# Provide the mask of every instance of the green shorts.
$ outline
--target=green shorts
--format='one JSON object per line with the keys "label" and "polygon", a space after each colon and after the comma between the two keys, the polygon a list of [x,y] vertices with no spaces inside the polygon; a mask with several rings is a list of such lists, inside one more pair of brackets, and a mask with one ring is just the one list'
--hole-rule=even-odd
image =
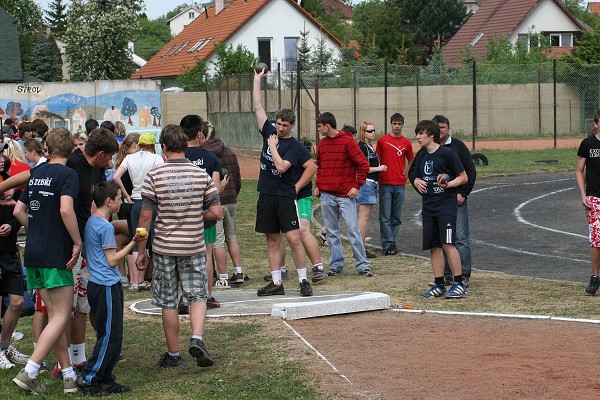
{"label": "green shorts", "polygon": [[212,225],[211,227],[204,230],[204,234],[205,244],[211,244],[216,242],[216,225]]}
{"label": "green shorts", "polygon": [[72,270],[67,270],[63,268],[47,268],[27,267],[26,271],[27,287],[29,289],[38,289],[42,288],[49,289],[74,285],[73,274]]}
{"label": "green shorts", "polygon": [[299,217],[299,219],[311,220],[312,214],[312,196],[308,196],[297,200],[297,206]]}

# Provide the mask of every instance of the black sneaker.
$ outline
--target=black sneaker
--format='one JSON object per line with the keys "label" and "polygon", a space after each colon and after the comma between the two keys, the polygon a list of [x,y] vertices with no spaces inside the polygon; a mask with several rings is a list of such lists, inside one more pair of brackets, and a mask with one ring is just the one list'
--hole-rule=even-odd
{"label": "black sneaker", "polygon": [[371,258],[372,259],[377,258],[377,255],[365,249],[366,256],[367,258]]}
{"label": "black sneaker", "polygon": [[324,270],[321,270],[314,266],[312,270],[313,272],[312,282],[315,283],[319,282],[323,280],[327,277],[327,275]]}
{"label": "black sneaker", "polygon": [[369,270],[371,269],[368,269],[358,272],[358,274],[367,277],[373,277],[373,273]]}
{"label": "black sneaker", "polygon": [[588,287],[585,290],[586,294],[588,295],[595,296],[600,286],[600,276],[592,275],[590,279],[590,283]]}
{"label": "black sneaker", "polygon": [[235,273],[235,271],[229,279],[230,284],[243,284],[244,282],[244,277],[242,273]]}
{"label": "black sneaker", "polygon": [[328,276],[336,276],[341,274],[342,272],[343,271],[334,270],[330,269],[328,273],[327,272]]}
{"label": "black sneaker", "polygon": [[307,279],[303,279],[299,286],[299,288],[301,296],[305,296],[305,297],[314,295],[313,294],[313,291],[311,286]]}
{"label": "black sneaker", "polygon": [[396,245],[394,244],[393,244],[388,247],[388,248],[384,253],[384,255],[394,255],[398,254],[399,251]]}
{"label": "black sneaker", "polygon": [[258,296],[266,296],[279,295],[283,295],[285,294],[283,284],[279,285],[275,285],[272,281],[266,286],[258,290],[257,293]]}
{"label": "black sneaker", "polygon": [[157,365],[162,368],[183,368],[184,366],[181,356],[170,356],[166,351],[161,357],[158,362]]}
{"label": "black sneaker", "polygon": [[100,384],[87,384],[82,378],[78,378],[76,382],[78,390],[86,394],[96,397],[101,397],[110,396],[112,393],[108,391],[104,385]]}
{"label": "black sneaker", "polygon": [[197,366],[202,367],[209,367],[215,365],[211,357],[207,351],[204,344],[202,340],[194,338],[190,339],[189,354],[196,360]]}

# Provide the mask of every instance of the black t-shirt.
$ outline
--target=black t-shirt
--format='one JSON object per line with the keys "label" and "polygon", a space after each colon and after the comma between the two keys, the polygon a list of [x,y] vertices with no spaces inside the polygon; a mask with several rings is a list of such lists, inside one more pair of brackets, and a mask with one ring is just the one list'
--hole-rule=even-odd
{"label": "black t-shirt", "polygon": [[600,197],[600,142],[595,135],[583,140],[580,145],[577,154],[580,157],[585,158],[585,165],[586,195],[589,196]]}
{"label": "black t-shirt", "polygon": [[427,189],[422,198],[423,215],[432,216],[453,215],[457,215],[457,188],[447,189],[438,186],[437,181],[437,175],[444,173],[448,174],[452,180],[461,173],[464,169],[457,153],[444,146],[440,146],[436,151],[430,154],[426,151],[421,152],[419,156],[415,159],[415,177],[423,179],[427,182]]}
{"label": "black t-shirt", "polygon": [[[370,167],[376,167],[380,166],[380,161],[379,157],[375,151],[372,146],[364,142],[358,142],[359,147],[367,159]],[[379,177],[379,172],[372,172],[367,175],[367,179],[371,179],[377,182]]]}
{"label": "black t-shirt", "polygon": [[60,164],[45,163],[32,170],[30,178],[19,200],[27,205],[29,217],[28,221],[27,242],[24,257],[25,267],[50,268],[64,268],[71,257],[73,242],[63,223],[60,211],[60,204],[61,196],[72,196],[75,203],[79,189],[77,177],[75,171]]}
{"label": "black t-shirt", "polygon": [[[191,147],[188,146],[185,151],[185,157],[191,161],[195,165],[206,171],[212,179],[214,171],[220,173],[221,169],[219,161],[217,156],[211,152],[200,147],[195,146]],[[217,223],[215,222],[217,221],[212,220],[208,221],[204,221],[204,229],[209,228]]]}
{"label": "black t-shirt", "polygon": [[78,175],[79,187],[75,209],[79,229],[82,240],[83,240],[87,221],[91,215],[91,208],[93,201],[93,193],[95,181],[94,169],[87,161],[84,155],[81,151],[76,151],[70,155],[67,161],[67,166],[75,171]]}
{"label": "black t-shirt", "polygon": [[[291,166],[292,169],[294,182],[298,182],[298,181],[304,172],[303,164],[312,158],[311,154],[308,151],[303,145],[299,152],[299,162],[302,163],[298,166]],[[299,199],[312,196],[312,179],[298,192],[297,197]]]}
{"label": "black t-shirt", "polygon": [[276,129],[268,119],[262,127],[261,134],[263,137],[263,145],[260,160],[260,172],[257,190],[261,193],[272,195],[289,197],[294,199],[298,198],[295,189],[295,182],[293,172],[294,167],[302,167],[301,156],[302,149],[306,150],[302,144],[292,137],[284,139],[280,138],[277,147],[278,152],[282,159],[288,161],[293,165],[285,173],[280,174],[274,164],[268,144],[267,139],[272,135],[277,133]]}

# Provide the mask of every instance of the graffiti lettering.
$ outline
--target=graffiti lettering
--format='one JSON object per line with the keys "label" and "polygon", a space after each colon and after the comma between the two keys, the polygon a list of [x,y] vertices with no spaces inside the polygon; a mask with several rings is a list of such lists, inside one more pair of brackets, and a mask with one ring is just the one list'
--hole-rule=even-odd
{"label": "graffiti lettering", "polygon": [[16,93],[22,94],[26,94],[30,93],[35,94],[41,94],[43,89],[39,86],[18,85],[16,87]]}

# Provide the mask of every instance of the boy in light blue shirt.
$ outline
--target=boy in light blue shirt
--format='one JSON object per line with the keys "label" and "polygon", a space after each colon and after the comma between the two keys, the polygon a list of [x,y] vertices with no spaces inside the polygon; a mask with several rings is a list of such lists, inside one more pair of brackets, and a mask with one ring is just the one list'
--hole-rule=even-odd
{"label": "boy in light blue shirt", "polygon": [[97,331],[97,340],[92,354],[81,371],[81,377],[77,383],[79,389],[83,392],[97,396],[129,392],[131,388],[116,383],[113,371],[121,351],[123,335],[123,293],[120,273],[118,267],[118,262],[126,257],[135,245],[146,237],[137,234],[130,243],[117,253],[114,229],[108,220],[111,214],[118,212],[122,202],[121,192],[117,184],[113,182],[100,182],[94,189],[93,198],[98,210],[88,219],[85,230],[84,242],[87,258],[87,265],[90,275],[88,287],[88,297],[92,313],[96,315]]}

